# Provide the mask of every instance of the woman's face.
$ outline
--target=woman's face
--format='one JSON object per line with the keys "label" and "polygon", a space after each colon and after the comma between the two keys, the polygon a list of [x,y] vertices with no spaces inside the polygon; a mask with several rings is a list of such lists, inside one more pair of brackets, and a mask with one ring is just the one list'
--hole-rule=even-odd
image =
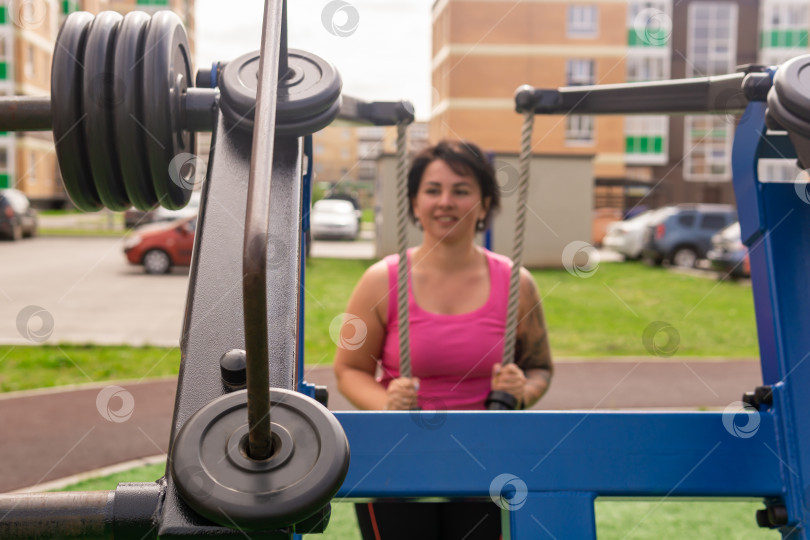
{"label": "woman's face", "polygon": [[475,237],[476,221],[486,218],[489,201],[482,200],[481,190],[475,178],[471,175],[459,175],[442,160],[435,160],[426,167],[417,192],[412,201],[414,216],[419,220],[425,233],[441,240],[452,240]]}

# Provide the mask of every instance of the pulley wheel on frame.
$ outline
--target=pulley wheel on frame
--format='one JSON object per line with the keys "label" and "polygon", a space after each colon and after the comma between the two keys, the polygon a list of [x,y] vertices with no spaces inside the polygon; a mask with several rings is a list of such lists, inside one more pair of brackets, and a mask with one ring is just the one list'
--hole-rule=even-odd
{"label": "pulley wheel on frame", "polygon": [[[313,133],[329,125],[337,115],[340,107],[341,79],[336,69],[327,61],[309,52],[289,48],[288,53],[288,71],[279,81],[275,132],[280,135],[301,136]],[[222,94],[220,103],[223,114],[242,129],[252,133],[257,95],[259,60],[259,52],[253,52],[241,56],[227,64],[223,70],[219,84]]]}

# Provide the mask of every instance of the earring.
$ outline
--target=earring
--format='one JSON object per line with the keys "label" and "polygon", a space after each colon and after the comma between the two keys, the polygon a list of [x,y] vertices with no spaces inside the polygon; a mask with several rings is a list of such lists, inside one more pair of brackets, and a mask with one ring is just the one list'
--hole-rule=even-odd
{"label": "earring", "polygon": [[487,227],[486,225],[486,221],[483,219],[478,219],[476,222],[476,231],[480,232],[485,231]]}

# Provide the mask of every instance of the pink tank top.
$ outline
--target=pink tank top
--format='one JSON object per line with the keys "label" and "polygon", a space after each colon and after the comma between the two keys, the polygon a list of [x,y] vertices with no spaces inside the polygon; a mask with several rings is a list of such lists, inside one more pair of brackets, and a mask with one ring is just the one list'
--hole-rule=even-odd
{"label": "pink tank top", "polygon": [[[409,278],[409,325],[412,375],[420,379],[419,406],[424,410],[484,410],[484,401],[491,388],[492,366],[502,362],[510,274],[512,264],[510,259],[483,249],[488,262],[490,281],[490,294],[485,304],[474,311],[462,314],[438,314],[422,310],[415,302]],[[397,284],[397,266],[399,258],[397,254],[385,257],[389,276],[389,297],[386,333],[382,354],[382,374],[380,381],[385,387],[399,375],[399,354]]]}

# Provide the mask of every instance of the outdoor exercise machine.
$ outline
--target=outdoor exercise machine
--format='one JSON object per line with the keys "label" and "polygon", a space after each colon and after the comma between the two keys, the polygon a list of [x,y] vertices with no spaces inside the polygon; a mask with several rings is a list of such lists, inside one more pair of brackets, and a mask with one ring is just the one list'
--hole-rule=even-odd
{"label": "outdoor exercise machine", "polygon": [[404,103],[368,103],[341,96],[338,71],[312,54],[286,49],[284,2],[267,0],[261,50],[197,74],[195,87],[184,31],[173,15],[72,14],[62,28],[54,57],[51,99],[7,98],[0,101],[0,130],[53,129],[60,167],[71,198],[84,209],[184,205],[194,176],[186,164],[194,151],[194,131],[213,131],[212,146],[200,212],[181,345],[182,354],[166,475],[154,483],[121,484],[111,492],[0,495],[0,538],[181,538],[196,536],[279,539],[325,529],[331,501],[456,498],[498,500],[503,508],[504,538],[596,538],[593,502],[598,497],[736,497],[764,499],[766,507],[757,514],[759,525],[779,528],[784,538],[806,540],[810,494],[810,411],[800,405],[810,378],[808,314],[801,304],[808,287],[810,241],[800,232],[808,229],[810,206],[792,184],[768,184],[757,179],[758,159],[789,156],[810,164],[810,87],[805,74],[810,58],[800,57],[778,68],[754,68],[724,77],[542,91],[521,87],[515,107],[527,117],[522,154],[531,152],[530,120],[536,114],[743,113],[734,141],[734,182],[744,240],[749,245],[764,386],[746,396],[750,406],[739,412],[630,413],[626,412],[330,412],[317,401],[324,393],[303,381],[302,258],[312,160],[308,135],[337,119],[381,125],[406,125],[414,111]]}

